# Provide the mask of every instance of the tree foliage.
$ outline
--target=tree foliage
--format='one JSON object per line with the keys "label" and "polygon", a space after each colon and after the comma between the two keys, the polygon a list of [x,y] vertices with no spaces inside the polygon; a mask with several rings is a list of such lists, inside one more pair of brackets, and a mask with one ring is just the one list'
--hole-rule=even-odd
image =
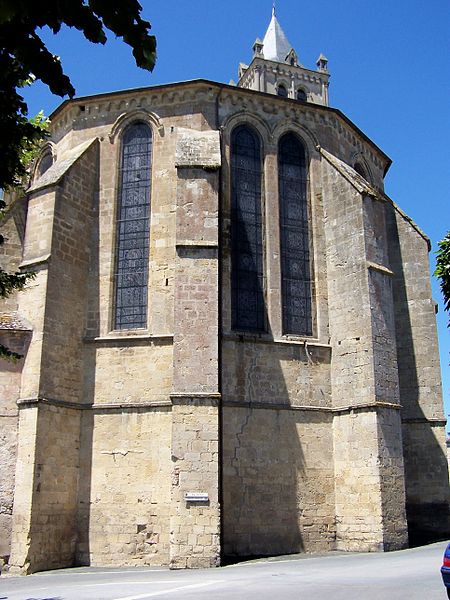
{"label": "tree foliage", "polygon": [[0,156],[0,189],[16,185],[26,172],[20,157],[24,143],[33,143],[41,138],[41,129],[27,119],[27,106],[19,91],[23,85],[31,76],[42,81],[56,95],[74,97],[75,91],[68,76],[64,73],[60,60],[48,50],[37,32],[47,26],[54,34],[58,33],[63,25],[76,28],[91,42],[103,44],[107,41],[105,30],[110,30],[131,47],[137,65],[152,71],[156,57],[156,40],[149,32],[151,24],[140,17],[142,8],[137,0],[43,0],[37,3],[26,0],[0,0]]}
{"label": "tree foliage", "polygon": [[[46,27],[56,35],[63,25],[76,28],[91,42],[103,44],[107,41],[105,30],[109,30],[131,47],[137,66],[152,71],[156,58],[156,39],[148,33],[152,25],[141,17],[142,8],[137,0],[42,0],[38,3],[27,0],[0,0],[0,191],[20,186],[26,178],[30,162],[34,159],[45,134],[48,123],[42,113],[28,120],[28,108],[20,90],[32,80],[41,80],[56,95],[74,97],[75,90],[69,78],[64,72],[59,58],[48,50],[37,32]],[[6,273],[0,266],[0,298],[5,298],[15,291],[20,291],[34,274],[26,273]],[[21,357],[0,344],[0,357],[12,359]],[[0,225],[5,213],[5,203],[0,198]],[[0,234],[0,245],[4,241]]]}
{"label": "tree foliage", "polygon": [[[446,311],[450,311],[450,230],[445,237],[438,243],[438,247],[436,263],[435,276],[439,278],[442,293],[444,298],[444,308]],[[448,325],[450,327],[450,320]]]}

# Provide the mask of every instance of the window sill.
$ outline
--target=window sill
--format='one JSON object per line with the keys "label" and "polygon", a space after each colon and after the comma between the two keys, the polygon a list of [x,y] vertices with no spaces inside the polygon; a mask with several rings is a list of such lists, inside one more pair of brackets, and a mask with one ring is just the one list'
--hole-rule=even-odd
{"label": "window sill", "polygon": [[147,342],[163,344],[173,342],[173,334],[139,334],[127,332],[122,334],[116,332],[104,336],[92,337],[85,337],[83,341],[86,343],[120,345],[143,343]]}
{"label": "window sill", "polygon": [[332,345],[321,343],[317,338],[299,337],[301,336],[290,337],[286,336],[278,337],[274,337],[266,333],[236,332],[228,332],[222,334],[222,338],[226,340],[251,342],[255,343],[270,344],[301,345],[299,346],[317,347],[331,349]]}

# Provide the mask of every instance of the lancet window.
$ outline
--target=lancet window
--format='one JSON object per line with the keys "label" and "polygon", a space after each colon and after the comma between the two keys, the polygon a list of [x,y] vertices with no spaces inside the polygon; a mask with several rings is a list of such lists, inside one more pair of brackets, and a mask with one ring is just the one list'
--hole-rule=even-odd
{"label": "lancet window", "polygon": [[264,289],[263,252],[262,203],[261,185],[262,179],[261,147],[259,137],[250,127],[244,125],[234,128],[231,137],[231,207],[232,275],[232,327],[237,330],[260,331],[265,330]]}
{"label": "lancet window", "polygon": [[116,256],[114,324],[115,329],[128,329],[145,328],[147,324],[147,299],[150,225],[151,167],[152,143],[152,133],[150,127],[142,122],[135,122],[126,128],[123,135],[121,148],[116,236]]}
{"label": "lancet window", "polygon": [[306,335],[312,335],[311,280],[309,226],[307,192],[307,168],[305,151],[303,145],[294,133],[287,133],[280,139],[278,153],[279,200],[280,210],[280,233],[282,318],[283,334]]}

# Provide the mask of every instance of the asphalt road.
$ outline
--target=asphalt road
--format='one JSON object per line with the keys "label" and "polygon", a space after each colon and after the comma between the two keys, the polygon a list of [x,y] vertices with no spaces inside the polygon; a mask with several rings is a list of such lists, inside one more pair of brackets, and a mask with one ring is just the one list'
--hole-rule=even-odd
{"label": "asphalt road", "polygon": [[134,568],[112,569],[90,568],[79,568],[40,573],[26,577],[0,577],[0,600],[145,600],[157,597],[169,600],[330,600],[416,600],[444,600],[447,596],[441,580],[440,569],[445,542],[432,545],[398,552],[379,554],[330,554],[323,556],[310,556],[300,555],[254,561],[216,569],[205,570],[171,571],[166,569]]}

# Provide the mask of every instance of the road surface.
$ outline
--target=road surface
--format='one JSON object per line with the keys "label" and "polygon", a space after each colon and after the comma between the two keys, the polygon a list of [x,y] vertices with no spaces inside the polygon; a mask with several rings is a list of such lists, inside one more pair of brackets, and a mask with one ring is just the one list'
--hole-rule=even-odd
{"label": "road surface", "polygon": [[26,577],[1,576],[0,581],[0,600],[150,600],[155,597],[164,600],[385,600],[443,600],[447,597],[439,571],[446,543],[438,543],[427,546],[391,553],[357,554],[330,554],[323,556],[300,555],[251,561],[216,569],[172,571],[158,568],[131,568],[109,569],[84,567],[39,573]]}

